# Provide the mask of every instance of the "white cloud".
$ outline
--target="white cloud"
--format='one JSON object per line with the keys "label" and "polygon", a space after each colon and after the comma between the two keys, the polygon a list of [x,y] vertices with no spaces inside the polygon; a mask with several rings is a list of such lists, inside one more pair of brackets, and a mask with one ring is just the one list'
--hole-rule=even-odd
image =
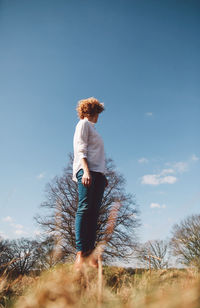
{"label": "white cloud", "polygon": [[148,163],[148,159],[147,159],[143,157],[137,160],[139,161],[137,162],[142,163]]}
{"label": "white cloud", "polygon": [[2,219],[4,222],[12,222],[13,220],[13,218],[9,216],[7,216]]}
{"label": "white cloud", "polygon": [[164,164],[168,166],[171,168],[165,168],[161,170],[158,174],[148,174],[143,176],[141,182],[143,184],[152,185],[157,186],[155,185],[166,184],[172,184],[176,183],[178,179],[176,175],[177,173],[181,173],[180,174],[187,171],[188,169],[188,164],[187,162],[183,162],[179,161],[181,162],[169,163]]}
{"label": "white cloud", "polygon": [[160,175],[164,175],[168,174],[175,173],[175,170],[173,169],[163,169],[160,174]]}
{"label": "white cloud", "polygon": [[141,183],[144,184],[157,186],[158,185],[167,183],[170,184],[174,184],[177,180],[178,179],[174,176],[162,176],[162,174],[151,174],[147,175],[144,175],[142,178],[142,179]]}
{"label": "white cloud", "polygon": [[156,186],[162,184],[173,184],[177,182],[178,178],[177,179],[177,174],[181,174],[189,170],[190,164],[199,160],[199,158],[194,154],[187,160],[189,161],[181,161],[170,163],[166,163],[164,164],[170,168],[165,168],[160,171],[159,173],[155,174],[147,174],[143,176],[142,175],[141,182],[143,184],[152,185]]}
{"label": "white cloud", "polygon": [[199,160],[199,156],[198,158],[194,153],[191,158],[192,161],[198,161]]}
{"label": "white cloud", "polygon": [[161,205],[158,203],[151,203],[150,206],[150,208],[166,208],[166,205],[165,204]]}
{"label": "white cloud", "polygon": [[160,208],[160,204],[156,203],[151,203],[150,206],[152,208]]}
{"label": "white cloud", "polygon": [[14,233],[18,235],[25,234],[27,233],[22,230],[15,230]]}
{"label": "white cloud", "polygon": [[21,229],[24,229],[24,226],[22,224],[18,224],[14,223],[14,219],[12,217],[8,216],[7,216],[2,219],[2,220],[8,223],[9,223],[9,224],[14,230],[13,232],[16,234],[20,235],[22,234],[26,234],[28,233]]}
{"label": "white cloud", "polygon": [[180,173],[180,174],[185,172],[188,171],[191,164],[191,163],[196,162],[199,160],[199,156],[198,158],[194,153],[187,161],[181,161],[173,163],[166,163],[166,165],[170,166],[170,168],[174,169],[175,172]]}
{"label": "white cloud", "polygon": [[[25,231],[24,229],[25,229],[23,225],[22,224],[18,224],[14,222],[16,221],[12,218],[13,217],[7,216],[1,219],[6,222],[7,222],[12,229],[12,232],[17,235],[19,236],[24,235],[25,235],[29,234],[26,229]],[[2,236],[3,238],[7,238],[6,234],[2,231],[0,231],[0,237]]]}
{"label": "white cloud", "polygon": [[178,162],[174,164],[173,163],[173,167],[177,170],[175,171],[182,173],[188,170],[188,163],[186,162]]}
{"label": "white cloud", "polygon": [[160,178],[160,184],[168,183],[169,184],[175,184],[173,183],[177,182],[177,178],[174,176],[166,176],[162,178]]}
{"label": "white cloud", "polygon": [[0,238],[1,238],[5,239],[9,237],[2,231],[0,231]]}
{"label": "white cloud", "polygon": [[142,182],[141,182],[142,184],[155,185],[159,185],[159,180],[158,175],[152,174],[153,175],[148,174],[150,175],[144,175],[142,178]]}
{"label": "white cloud", "polygon": [[150,117],[151,116],[154,114],[151,112],[146,112],[145,115]]}
{"label": "white cloud", "polygon": [[10,225],[15,228],[18,229],[23,229],[24,228],[23,225],[19,224],[17,224],[11,223]]}
{"label": "white cloud", "polygon": [[39,179],[41,179],[45,177],[45,172],[40,173],[37,177]]}

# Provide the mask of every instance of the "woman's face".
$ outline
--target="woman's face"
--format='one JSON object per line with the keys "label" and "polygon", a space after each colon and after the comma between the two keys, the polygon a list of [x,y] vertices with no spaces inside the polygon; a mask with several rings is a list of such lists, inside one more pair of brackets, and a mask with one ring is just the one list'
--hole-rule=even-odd
{"label": "woman's face", "polygon": [[94,123],[97,123],[99,114],[95,114],[93,118]]}
{"label": "woman's face", "polygon": [[94,123],[97,123],[99,114],[95,114],[95,115],[88,117],[88,120]]}

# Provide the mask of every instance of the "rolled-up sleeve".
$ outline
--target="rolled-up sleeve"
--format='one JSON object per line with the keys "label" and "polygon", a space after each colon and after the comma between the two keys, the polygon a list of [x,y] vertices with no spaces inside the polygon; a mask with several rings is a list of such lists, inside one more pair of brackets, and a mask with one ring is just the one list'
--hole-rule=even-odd
{"label": "rolled-up sleeve", "polygon": [[88,141],[89,129],[88,124],[87,122],[83,122],[77,130],[76,139],[76,148],[77,154],[78,154],[80,159],[85,158],[87,158],[88,145]]}

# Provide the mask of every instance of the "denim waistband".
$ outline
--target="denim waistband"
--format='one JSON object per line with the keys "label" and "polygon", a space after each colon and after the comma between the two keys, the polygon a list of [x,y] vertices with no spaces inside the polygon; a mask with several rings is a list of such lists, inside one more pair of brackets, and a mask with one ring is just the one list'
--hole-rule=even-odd
{"label": "denim waistband", "polygon": [[[95,173],[95,174],[104,176],[104,173],[94,171],[90,170],[91,173]],[[80,169],[79,170],[76,174],[76,178],[78,174],[81,170],[83,173],[83,169],[82,168]]]}

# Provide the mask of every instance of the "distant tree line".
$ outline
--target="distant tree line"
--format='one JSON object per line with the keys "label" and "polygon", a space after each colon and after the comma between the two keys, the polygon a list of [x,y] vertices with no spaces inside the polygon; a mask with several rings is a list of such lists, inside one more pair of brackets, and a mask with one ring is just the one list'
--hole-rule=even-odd
{"label": "distant tree line", "polygon": [[158,269],[163,268],[168,268],[170,265],[170,261],[173,257],[175,259],[177,264],[185,266],[191,266],[200,269],[200,214],[191,215],[182,220],[179,224],[175,224],[172,228],[172,237],[168,241],[158,240],[153,241],[149,241],[143,244],[139,244],[136,250],[136,257],[140,262],[140,263],[146,267],[151,263],[152,268]]}
{"label": "distant tree line", "polygon": [[54,249],[54,240],[49,237],[44,240],[35,240],[24,238],[17,239],[13,240],[5,240],[0,237],[0,275],[4,274],[8,276],[17,277],[20,275],[26,275],[31,273],[29,272],[37,272],[43,269],[52,267],[56,262],[53,255]]}
{"label": "distant tree line", "polygon": [[[137,243],[133,252],[134,257],[139,263],[141,267],[146,268],[161,269],[170,267],[170,259],[175,256],[180,265],[193,266],[200,269],[200,215],[191,215],[179,223],[174,225],[172,233],[172,238],[168,241],[159,240],[149,241],[143,244]],[[57,245],[56,240],[53,236],[49,236],[43,239],[34,240],[23,238],[12,240],[4,239],[0,238],[0,275],[5,274],[12,277],[17,277],[20,275],[26,275],[32,273],[37,273],[44,269],[48,269],[58,263],[67,261],[65,257],[57,258],[57,253],[56,249]]]}
{"label": "distant tree line", "polygon": [[[102,260],[106,262],[119,260],[123,262],[136,259],[142,267],[146,268],[150,267],[155,269],[168,268],[172,257],[176,257],[178,261],[186,266],[196,266],[200,269],[200,215],[193,215],[188,217],[178,224],[174,225],[172,232],[172,238],[168,241],[159,240],[149,241],[143,244],[139,243],[136,233],[137,229],[140,225],[139,212],[134,196],[125,192],[125,179],[116,169],[112,159],[106,159],[106,175],[109,185],[106,187],[101,207],[97,230],[97,242],[106,242]],[[69,155],[69,161],[68,165],[64,170],[62,176],[54,178],[46,187],[46,201],[41,204],[41,207],[47,210],[46,216],[37,215],[35,218],[44,231],[44,236],[37,240],[23,238],[15,240],[7,240],[0,238],[0,274],[4,273],[13,276],[23,275],[49,268],[60,262],[72,261],[76,252],[75,245],[75,232],[74,228],[76,211],[78,203],[78,191],[77,184],[72,179],[72,155]],[[116,209],[116,215],[113,219],[112,210]]]}
{"label": "distant tree line", "polygon": [[[168,241],[159,240],[149,241],[143,244],[137,243],[133,252],[134,256],[143,268],[149,268],[149,264],[154,269],[159,269],[168,268],[170,265],[170,260],[172,257],[176,257],[177,261],[184,266],[192,266],[200,269],[200,215],[191,215],[179,223],[173,226],[171,239]],[[67,261],[65,257],[57,258],[56,251],[57,244],[56,240],[53,236],[49,236],[43,239],[33,240],[25,238],[10,240],[0,238],[0,275],[5,274],[9,276],[16,277],[20,275],[26,275],[32,273],[37,273],[44,269],[48,269],[58,263]]]}

